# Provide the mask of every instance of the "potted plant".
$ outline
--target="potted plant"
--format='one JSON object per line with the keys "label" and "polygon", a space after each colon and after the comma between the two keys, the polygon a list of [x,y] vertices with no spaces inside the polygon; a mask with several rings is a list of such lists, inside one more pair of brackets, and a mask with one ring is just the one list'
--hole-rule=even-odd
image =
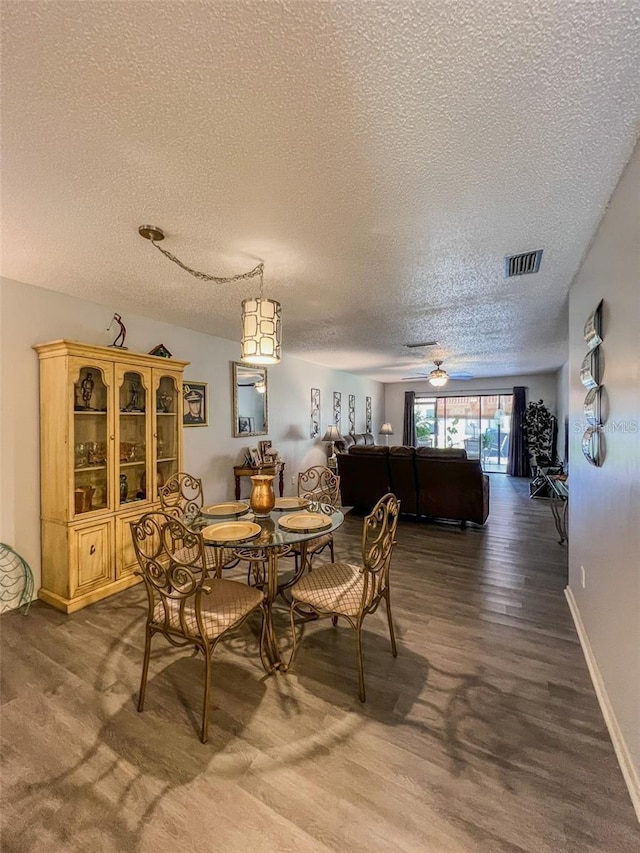
{"label": "potted plant", "polygon": [[525,427],[528,449],[535,475],[537,468],[542,465],[550,463],[552,436],[553,416],[541,399],[536,402],[530,402],[527,407],[525,415]]}

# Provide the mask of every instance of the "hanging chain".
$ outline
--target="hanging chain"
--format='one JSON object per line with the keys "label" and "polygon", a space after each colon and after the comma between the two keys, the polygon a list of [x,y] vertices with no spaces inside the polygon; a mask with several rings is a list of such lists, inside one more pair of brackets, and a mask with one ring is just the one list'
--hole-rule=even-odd
{"label": "hanging chain", "polygon": [[210,275],[200,271],[195,270],[189,267],[168,251],[159,245],[155,240],[151,239],[152,245],[165,256],[184,270],[200,280],[211,281],[217,283],[228,283],[250,279],[256,276],[260,275],[260,298],[262,298],[263,276],[264,263],[260,262],[251,270],[247,272],[227,277],[219,277]]}

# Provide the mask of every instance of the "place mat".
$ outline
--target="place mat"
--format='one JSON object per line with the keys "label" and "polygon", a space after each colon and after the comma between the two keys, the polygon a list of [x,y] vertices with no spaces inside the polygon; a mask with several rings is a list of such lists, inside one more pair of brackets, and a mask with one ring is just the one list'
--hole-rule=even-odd
{"label": "place mat", "polygon": [[208,517],[238,517],[245,514],[249,511],[249,505],[245,502],[235,501],[206,506],[200,510],[201,515]]}
{"label": "place mat", "polygon": [[257,523],[246,521],[231,521],[210,525],[206,527],[201,531],[204,539],[211,542],[222,543],[228,543],[245,541],[258,537],[263,530]]}
{"label": "place mat", "polygon": [[300,497],[282,497],[276,499],[274,511],[281,511],[302,510],[309,506],[310,501],[308,499]]}
{"label": "place mat", "polygon": [[279,526],[289,531],[299,533],[306,533],[320,531],[327,528],[330,528],[332,523],[330,518],[319,513],[302,512],[284,516],[284,517],[278,521]]}

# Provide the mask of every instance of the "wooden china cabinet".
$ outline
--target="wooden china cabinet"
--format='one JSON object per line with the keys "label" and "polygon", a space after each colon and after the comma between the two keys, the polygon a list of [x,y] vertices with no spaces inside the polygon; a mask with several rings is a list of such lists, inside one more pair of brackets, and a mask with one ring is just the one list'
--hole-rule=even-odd
{"label": "wooden china cabinet", "polygon": [[129,522],[159,505],[158,489],[168,477],[182,469],[182,385],[185,362],[121,350],[60,340],[34,347],[40,358],[40,436],[41,486],[42,585],[38,593],[39,598],[68,614],[138,582]]}

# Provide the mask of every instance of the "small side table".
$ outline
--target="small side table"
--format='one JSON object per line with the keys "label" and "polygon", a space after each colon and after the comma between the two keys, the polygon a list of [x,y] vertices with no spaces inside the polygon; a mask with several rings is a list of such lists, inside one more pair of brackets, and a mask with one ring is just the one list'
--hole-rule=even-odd
{"label": "small side table", "polygon": [[241,489],[241,477],[249,477],[258,474],[274,475],[279,477],[278,483],[279,495],[282,498],[284,490],[284,476],[285,462],[280,462],[274,465],[254,467],[245,465],[234,466],[235,488],[235,499],[240,501]]}

